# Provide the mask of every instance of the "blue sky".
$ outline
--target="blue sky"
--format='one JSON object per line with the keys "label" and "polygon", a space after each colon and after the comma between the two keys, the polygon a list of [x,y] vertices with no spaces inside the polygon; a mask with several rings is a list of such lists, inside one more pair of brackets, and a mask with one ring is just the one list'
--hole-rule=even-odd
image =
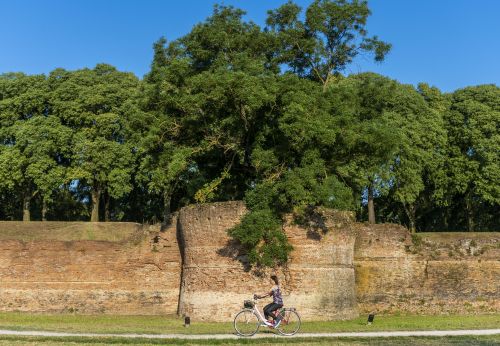
{"label": "blue sky", "polygon": [[[131,71],[141,77],[148,71],[152,56],[151,44],[162,35],[171,40],[183,35],[210,14],[215,1],[207,0],[99,0],[0,0],[0,72],[22,71],[29,74],[46,73],[58,67],[69,69],[92,67],[101,62],[109,63],[124,71]],[[375,64],[364,58],[358,59],[346,72],[374,71],[406,83],[426,82],[445,91],[451,91],[465,86],[489,83],[500,84],[500,0],[372,0],[368,2],[372,12],[367,28],[369,32],[393,44],[393,50],[383,64]],[[280,6],[286,0],[225,0],[223,3],[246,9],[248,19],[263,25],[267,10]],[[310,0],[294,1],[305,8]]]}

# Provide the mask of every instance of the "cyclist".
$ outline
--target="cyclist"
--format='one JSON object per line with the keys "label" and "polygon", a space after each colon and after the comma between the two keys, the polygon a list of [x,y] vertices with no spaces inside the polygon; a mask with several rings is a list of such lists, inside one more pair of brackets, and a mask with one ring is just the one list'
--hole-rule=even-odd
{"label": "cyclist", "polygon": [[[253,298],[258,299],[269,297],[272,296],[273,298],[273,302],[269,304],[264,307],[264,315],[269,323],[273,323],[275,327],[279,325],[280,321],[279,320],[279,314],[276,318],[274,312],[279,309],[283,307],[283,301],[278,278],[276,275],[270,275],[270,282],[274,285],[269,292],[262,295],[255,294]],[[272,322],[274,318],[274,323]]]}

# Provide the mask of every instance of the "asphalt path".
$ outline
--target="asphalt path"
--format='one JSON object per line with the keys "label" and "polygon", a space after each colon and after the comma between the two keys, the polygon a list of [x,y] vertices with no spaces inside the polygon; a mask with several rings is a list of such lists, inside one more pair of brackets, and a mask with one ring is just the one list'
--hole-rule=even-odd
{"label": "asphalt path", "polygon": [[[354,337],[358,338],[395,337],[424,336],[435,336],[439,337],[446,336],[467,336],[490,335],[500,335],[500,329],[483,329],[481,330],[449,330],[427,331],[407,331],[355,332],[333,333],[300,333],[290,337],[311,338],[339,338]],[[195,340],[218,339],[235,339],[242,338],[234,334],[140,334],[113,334],[81,333],[52,332],[44,331],[24,331],[0,330],[0,335],[13,336],[30,336],[53,337],[108,337],[131,338],[160,339],[182,339]],[[271,338],[269,337],[291,338],[277,334],[269,333],[259,333],[250,338]]]}

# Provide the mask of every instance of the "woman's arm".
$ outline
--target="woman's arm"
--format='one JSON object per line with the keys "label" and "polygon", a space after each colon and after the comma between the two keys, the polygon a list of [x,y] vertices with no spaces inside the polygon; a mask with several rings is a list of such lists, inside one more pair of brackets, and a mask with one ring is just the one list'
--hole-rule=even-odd
{"label": "woman's arm", "polygon": [[254,295],[254,299],[260,299],[265,298],[272,295],[272,291],[269,292],[261,295],[255,294]]}

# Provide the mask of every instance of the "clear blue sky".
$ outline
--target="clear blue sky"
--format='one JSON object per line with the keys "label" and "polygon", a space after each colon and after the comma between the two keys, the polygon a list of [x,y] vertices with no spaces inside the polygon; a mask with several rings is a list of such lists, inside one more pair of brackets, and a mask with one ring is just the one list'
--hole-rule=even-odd
{"label": "clear blue sky", "polygon": [[[112,64],[121,70],[131,71],[141,77],[148,71],[152,56],[151,44],[162,35],[172,40],[190,31],[193,25],[207,17],[212,12],[213,0],[44,0],[0,0],[0,72],[22,71],[29,74],[46,73],[57,67],[69,69],[92,67],[101,62]],[[359,59],[347,72],[374,71],[406,83],[427,82],[445,91],[451,91],[465,86],[489,83],[500,85],[500,0],[372,0],[368,3],[373,12],[368,22],[368,31],[393,44],[393,50],[383,64],[375,64],[365,59]],[[246,9],[248,18],[259,24],[264,24],[267,9],[276,8],[286,0],[225,0],[223,3]],[[312,0],[296,0],[302,7],[307,6]]]}

